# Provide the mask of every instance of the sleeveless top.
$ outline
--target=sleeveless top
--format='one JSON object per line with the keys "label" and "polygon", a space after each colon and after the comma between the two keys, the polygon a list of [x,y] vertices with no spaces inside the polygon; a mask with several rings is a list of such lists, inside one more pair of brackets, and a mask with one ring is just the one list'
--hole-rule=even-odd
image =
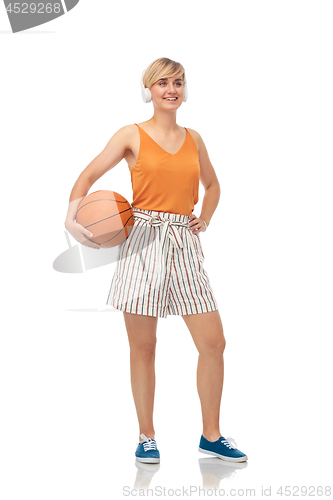
{"label": "sleeveless top", "polygon": [[133,199],[132,206],[141,209],[175,213],[183,215],[190,215],[198,201],[198,195],[200,174],[199,151],[193,138],[186,128],[186,137],[183,144],[176,154],[171,154],[167,152],[154,141],[139,125],[135,124],[139,128],[140,140],[140,146],[137,161],[130,171],[133,193]]}

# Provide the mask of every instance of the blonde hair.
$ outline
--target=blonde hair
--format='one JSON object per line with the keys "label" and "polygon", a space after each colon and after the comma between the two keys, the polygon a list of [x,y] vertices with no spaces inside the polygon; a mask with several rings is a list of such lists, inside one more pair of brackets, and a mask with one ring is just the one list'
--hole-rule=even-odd
{"label": "blonde hair", "polygon": [[184,67],[180,63],[167,58],[159,58],[151,63],[146,69],[143,75],[142,79],[144,87],[148,88],[150,89],[152,85],[162,78],[174,77],[179,76],[183,81],[183,85],[187,84],[186,83],[185,72]]}

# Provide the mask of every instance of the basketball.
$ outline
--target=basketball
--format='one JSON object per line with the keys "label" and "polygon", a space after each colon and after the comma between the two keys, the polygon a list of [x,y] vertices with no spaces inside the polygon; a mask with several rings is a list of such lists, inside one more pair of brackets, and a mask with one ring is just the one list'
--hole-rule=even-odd
{"label": "basketball", "polygon": [[101,190],[92,193],[83,198],[78,207],[76,214],[76,222],[82,225],[92,233],[93,237],[88,239],[98,244],[103,248],[107,248],[114,247],[121,244],[129,235],[132,229],[134,222],[134,218],[132,208],[129,202],[121,195],[115,192],[106,190]]}

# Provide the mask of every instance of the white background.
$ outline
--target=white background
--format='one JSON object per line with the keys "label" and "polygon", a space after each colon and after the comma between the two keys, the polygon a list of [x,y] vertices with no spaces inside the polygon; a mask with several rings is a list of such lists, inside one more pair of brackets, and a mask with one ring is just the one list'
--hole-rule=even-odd
{"label": "white background", "polygon": [[[323,1],[152,2],[81,1],[71,12],[47,24],[13,35],[4,8],[0,6],[1,82],[1,194],[2,318],[0,359],[1,381],[1,496],[5,499],[110,499],[113,494],[123,497],[123,487],[139,489],[142,484],[170,489],[211,484],[224,489],[255,488],[258,497],[262,487],[272,487],[272,497],[279,486],[331,486],[332,418],[331,404],[332,300],[332,87],[332,2]],[[208,458],[197,451],[202,430],[201,411],[196,386],[197,350],[180,315],[158,320],[154,425],[161,458],[160,469],[150,478],[136,468],[134,454],[138,440],[138,424],[130,385],[129,348],[122,312],[69,311],[104,308],[116,263],[80,275],[54,272],[53,260],[67,248],[64,225],[70,192],[78,176],[121,126],[150,119],[153,105],[142,103],[139,82],[143,70],[157,57],[168,57],[184,64],[190,96],[178,112],[177,123],[196,130],[202,135],[221,186],[221,198],[207,233],[201,233],[206,268],[218,303],[227,342],[220,425],[223,436],[232,436],[249,458],[247,468],[233,472],[219,460],[204,475],[202,461]],[[128,167],[124,160],[94,184],[91,190],[110,189],[133,201]],[[199,217],[204,191],[201,185],[194,214]]]}

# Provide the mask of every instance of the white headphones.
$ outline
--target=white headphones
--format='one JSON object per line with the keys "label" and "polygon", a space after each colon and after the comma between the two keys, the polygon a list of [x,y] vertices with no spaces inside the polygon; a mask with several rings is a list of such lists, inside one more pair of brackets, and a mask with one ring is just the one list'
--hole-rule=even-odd
{"label": "white headphones", "polygon": [[[143,76],[146,70],[144,70],[141,77],[141,94],[144,102],[147,103],[151,102],[151,92],[149,88],[144,87],[143,82]],[[188,95],[187,82],[184,86],[183,102],[186,102]]]}

